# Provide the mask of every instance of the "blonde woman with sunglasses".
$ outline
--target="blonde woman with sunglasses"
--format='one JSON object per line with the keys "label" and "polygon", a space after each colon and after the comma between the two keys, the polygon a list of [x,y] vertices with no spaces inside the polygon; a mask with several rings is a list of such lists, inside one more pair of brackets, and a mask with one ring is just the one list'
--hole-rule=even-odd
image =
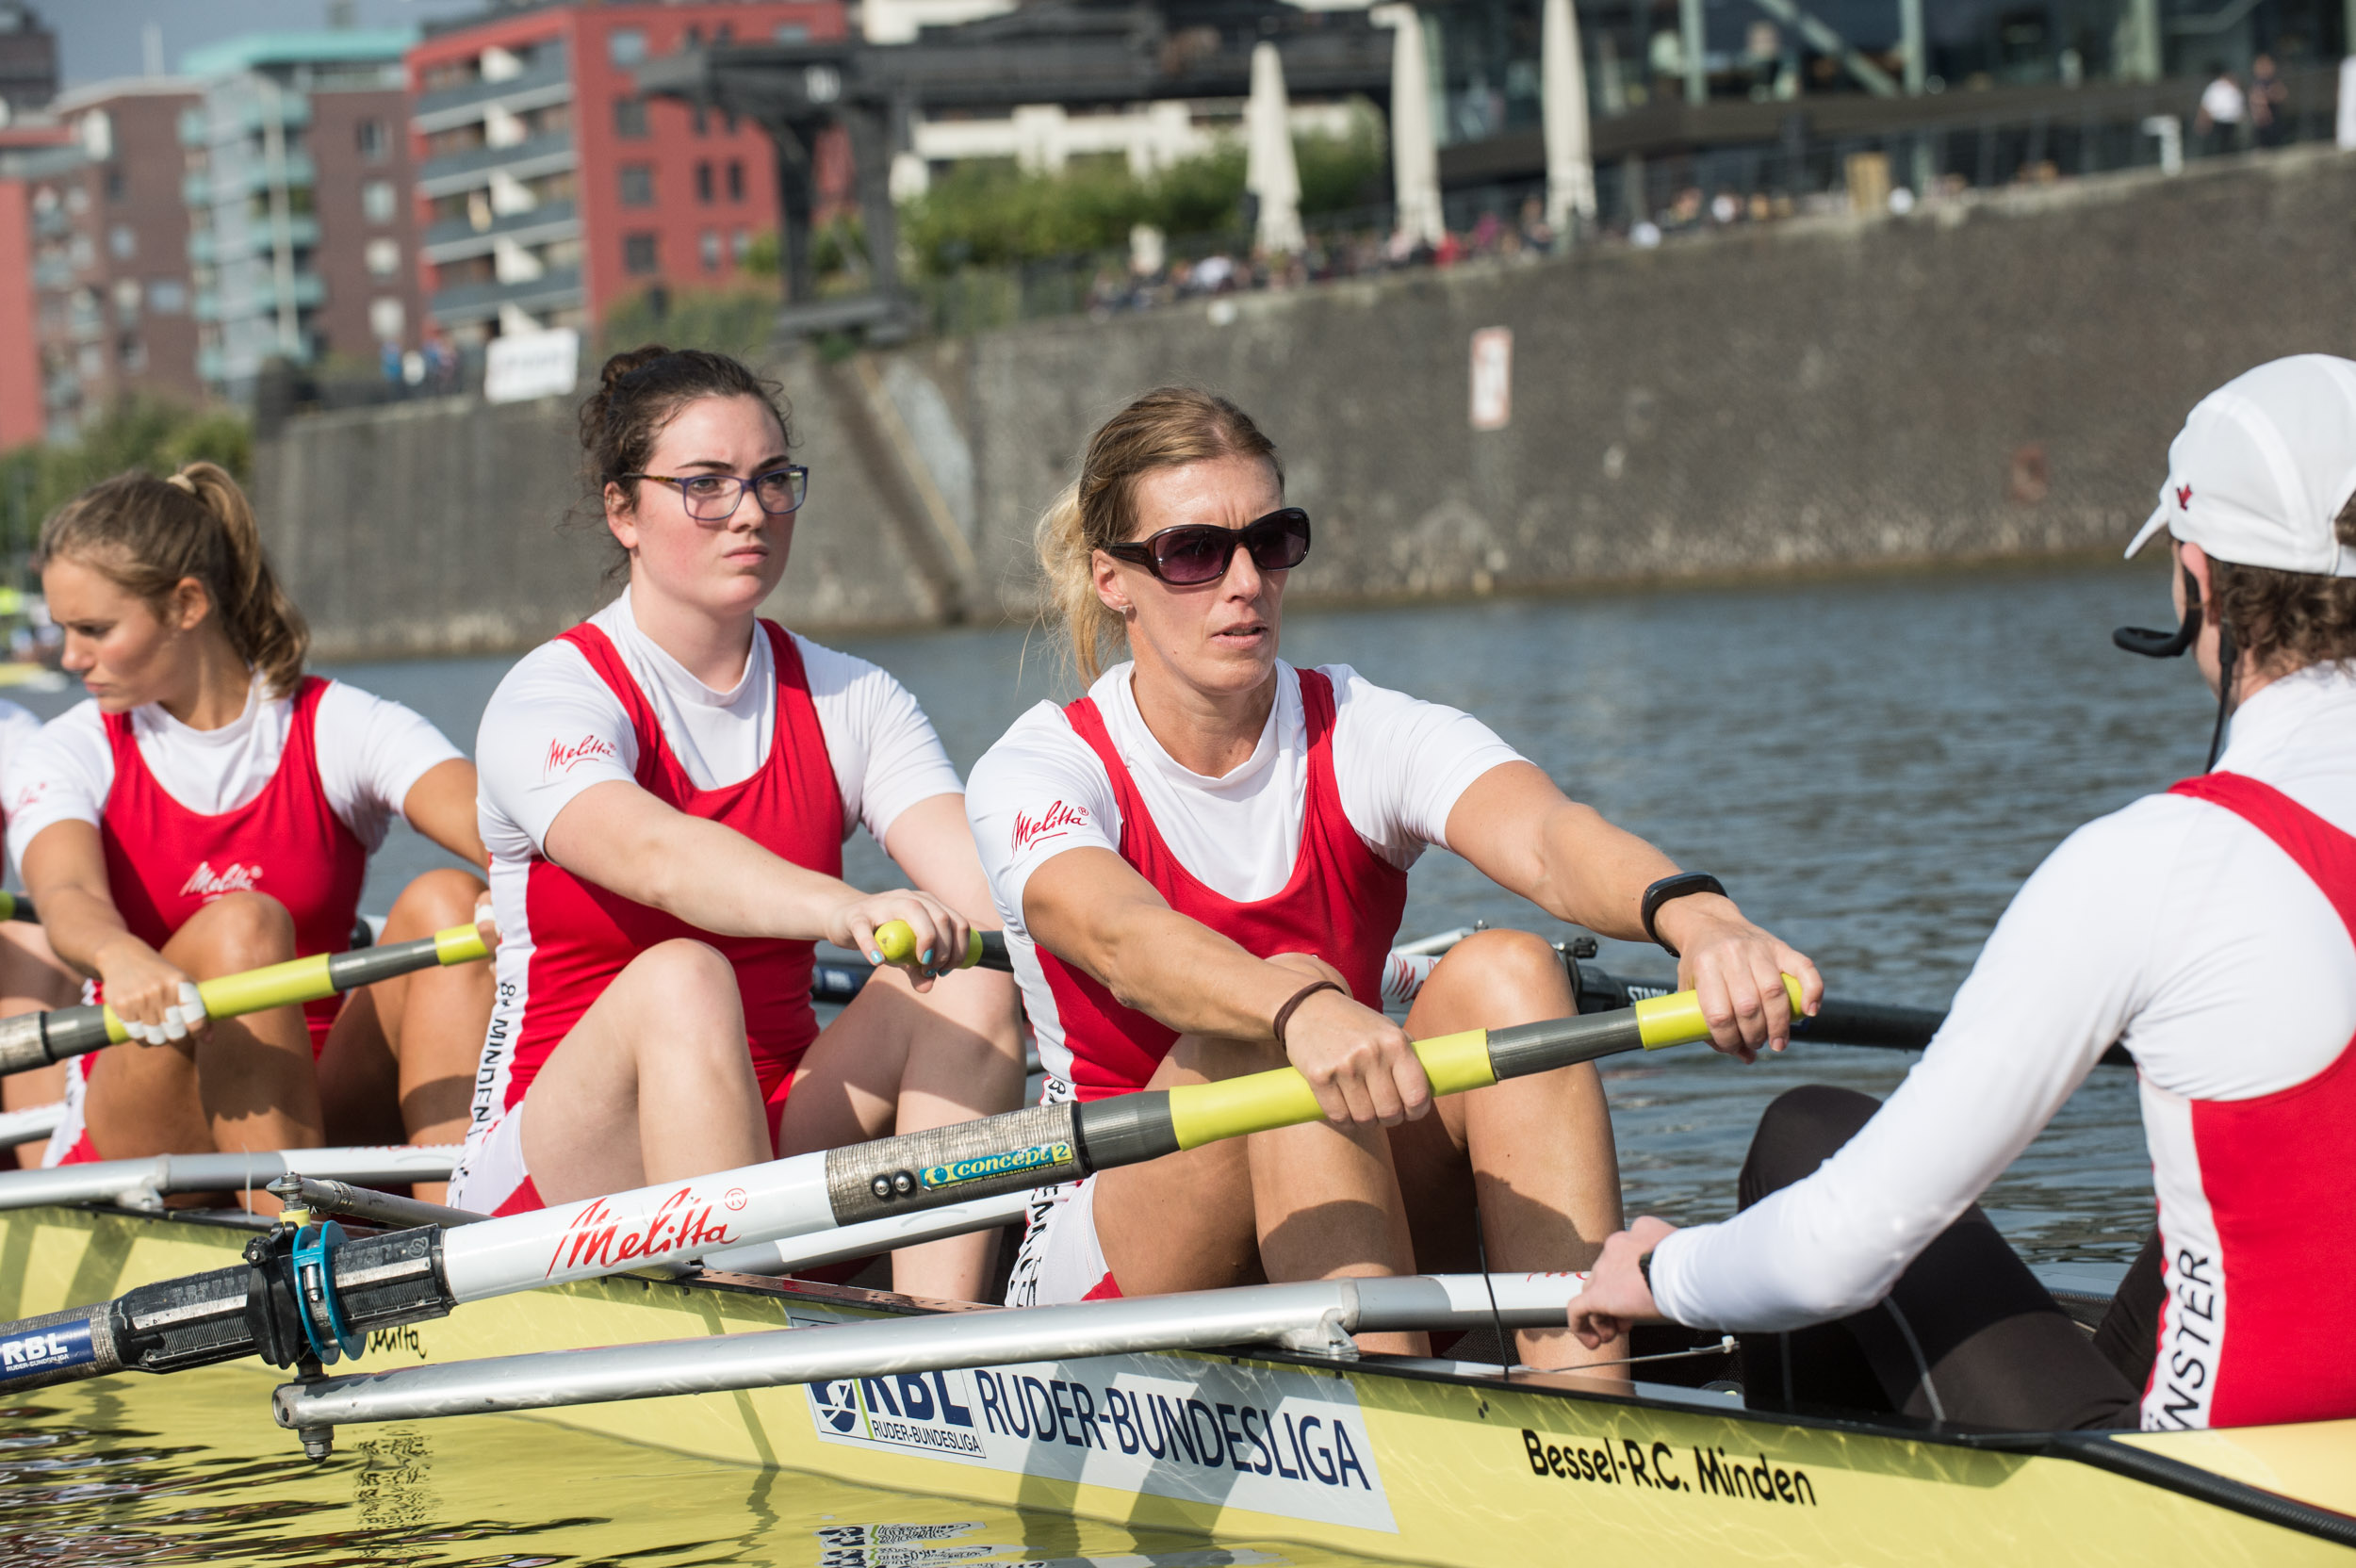
{"label": "blonde woman with sunglasses", "polygon": [[[1539,937],[1502,929],[1472,937],[1438,962],[1401,1028],[1380,1012],[1383,969],[1405,905],[1407,869],[1427,846],[1446,847],[1557,916],[1620,938],[1651,935],[1681,954],[1680,982],[1700,988],[1720,1048],[1744,1055],[1788,1037],[1781,972],[1802,978],[1811,1008],[1822,988],[1808,960],[1749,923],[1721,891],[1572,800],[1472,716],[1372,685],[1345,665],[1298,670],[1277,657],[1284,585],[1312,542],[1309,515],[1285,504],[1276,449],[1232,402],[1201,391],[1170,387],[1141,396],[1093,434],[1077,481],[1039,527],[1039,560],[1089,694],[1068,708],[1036,707],[975,767],[967,804],[1048,1075],[1050,1097],[1084,1100],[1294,1065],[1308,1077],[1330,1119],[1104,1172],[1035,1202],[1009,1299],[1018,1305],[1274,1282],[1478,1267],[1473,1211],[1493,1269],[1581,1270],[1622,1220],[1608,1109],[1595,1070],[1583,1065],[1435,1102],[1409,1037],[1562,1016],[1576,1009],[1564,966]],[[1520,1335],[1522,1358],[1543,1367],[1617,1359],[1618,1341],[1587,1349],[1562,1331]],[[1366,1349],[1428,1354],[1423,1335],[1363,1335]]]}

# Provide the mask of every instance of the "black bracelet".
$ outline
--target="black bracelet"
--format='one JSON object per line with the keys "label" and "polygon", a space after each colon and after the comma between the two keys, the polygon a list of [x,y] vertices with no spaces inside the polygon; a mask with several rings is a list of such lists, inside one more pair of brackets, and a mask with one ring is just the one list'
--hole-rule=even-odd
{"label": "black bracelet", "polygon": [[1648,1250],[1641,1254],[1636,1265],[1649,1295],[1652,1289],[1651,1265],[1653,1253]]}
{"label": "black bracelet", "polygon": [[1646,938],[1674,956],[1679,956],[1678,950],[1659,936],[1656,926],[1657,912],[1663,904],[1681,897],[1705,892],[1725,896],[1725,889],[1718,879],[1706,874],[1687,873],[1660,879],[1647,887],[1643,895],[1640,906],[1641,923]]}

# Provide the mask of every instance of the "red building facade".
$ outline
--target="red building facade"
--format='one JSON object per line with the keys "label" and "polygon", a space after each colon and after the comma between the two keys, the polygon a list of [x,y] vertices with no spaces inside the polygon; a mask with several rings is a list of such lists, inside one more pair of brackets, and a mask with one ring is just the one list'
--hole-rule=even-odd
{"label": "red building facade", "polygon": [[759,126],[637,93],[633,71],[640,61],[708,42],[841,39],[847,24],[841,0],[707,0],[706,4],[550,6],[434,32],[407,54],[424,287],[432,320],[461,342],[548,327],[594,328],[616,304],[659,284],[673,291],[740,284],[755,239],[777,229],[778,212],[773,148]]}

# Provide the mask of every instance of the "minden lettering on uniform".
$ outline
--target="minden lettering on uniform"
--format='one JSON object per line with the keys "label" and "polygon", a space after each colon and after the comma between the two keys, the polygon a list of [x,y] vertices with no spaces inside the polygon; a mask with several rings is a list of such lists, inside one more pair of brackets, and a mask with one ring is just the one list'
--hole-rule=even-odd
{"label": "minden lettering on uniform", "polygon": [[999,1176],[1076,1164],[1075,1148],[1068,1141],[1059,1141],[926,1167],[920,1172],[923,1184],[928,1189],[939,1189],[976,1182]]}
{"label": "minden lettering on uniform", "polygon": [[1520,1433],[1531,1473],[1540,1478],[1762,1503],[1814,1507],[1819,1504],[1807,1471],[1775,1465],[1763,1455],[1729,1456],[1723,1447],[1692,1446],[1690,1466],[1680,1462],[1678,1452],[1665,1442],[1603,1438],[1551,1441],[1526,1428]]}
{"label": "minden lettering on uniform", "polygon": [[550,778],[566,772],[581,761],[600,758],[612,758],[617,755],[614,745],[596,735],[585,735],[573,743],[551,740],[544,766],[543,778]]}
{"label": "minden lettering on uniform", "polygon": [[1012,850],[1018,854],[1039,842],[1065,836],[1072,830],[1088,826],[1091,820],[1088,810],[1058,800],[1036,817],[1019,810],[1015,816],[1011,838]]}
{"label": "minden lettering on uniform", "polygon": [[263,869],[258,864],[245,865],[232,861],[217,872],[205,861],[201,861],[179,890],[182,897],[195,896],[209,900],[235,891],[256,890],[263,874]]}

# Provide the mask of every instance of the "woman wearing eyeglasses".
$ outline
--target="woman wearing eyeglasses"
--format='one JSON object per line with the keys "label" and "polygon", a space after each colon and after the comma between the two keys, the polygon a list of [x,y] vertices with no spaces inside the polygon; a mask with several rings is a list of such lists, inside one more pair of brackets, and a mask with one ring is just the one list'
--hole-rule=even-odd
{"label": "woman wearing eyeglasses", "polygon": [[[1234,404],[1203,391],[1169,387],[1140,396],[1093,434],[1077,481],[1039,525],[1039,558],[1089,693],[1067,708],[1035,707],[975,766],[967,804],[1055,1098],[1084,1100],[1294,1065],[1308,1077],[1330,1119],[1101,1173],[1035,1202],[1008,1300],[1019,1305],[1274,1282],[1479,1267],[1473,1206],[1491,1269],[1584,1269],[1621,1219],[1609,1114],[1595,1070],[1583,1065],[1434,1102],[1409,1038],[1562,1016],[1576,1009],[1563,967],[1547,944],[1525,932],[1485,931],[1450,951],[1426,981],[1402,1031],[1379,1012],[1382,966],[1402,917],[1408,868],[1427,845],[1444,846],[1559,917],[1616,937],[1652,936],[1680,955],[1680,981],[1699,988],[1720,1048],[1746,1056],[1789,1036],[1780,972],[1800,976],[1811,1008],[1822,988],[1808,960],[1747,922],[1710,878],[1683,876],[1661,853],[1573,802],[1475,718],[1371,684],[1345,665],[1299,670],[1277,658],[1284,585],[1311,545],[1310,518],[1286,503],[1275,448]],[[1561,1331],[1520,1335],[1523,1360],[1545,1367],[1617,1359],[1616,1343],[1587,1350]],[[1367,1349],[1423,1354],[1420,1334],[1361,1336]],[[1130,662],[1101,666],[1124,643]]]}
{"label": "woman wearing eyeglasses", "polygon": [[[649,347],[612,358],[580,417],[589,476],[628,580],[614,602],[516,663],[485,709],[479,743],[483,826],[501,938],[498,991],[454,1203],[502,1215],[1014,1108],[1023,1078],[1013,987],[1002,974],[948,971],[974,924],[996,924],[963,812],[960,782],[917,702],[888,674],[757,616],[784,574],[808,473],[788,460],[789,433],[772,384],[719,354]],[[910,972],[882,972],[821,1032],[810,1003],[813,942],[822,938],[876,957],[875,928],[896,919],[915,929],[917,956]],[[894,1264],[900,1289],[971,1299],[988,1279],[991,1238],[981,1234],[901,1251]],[[862,823],[920,889],[866,893],[841,880],[843,841]]]}

